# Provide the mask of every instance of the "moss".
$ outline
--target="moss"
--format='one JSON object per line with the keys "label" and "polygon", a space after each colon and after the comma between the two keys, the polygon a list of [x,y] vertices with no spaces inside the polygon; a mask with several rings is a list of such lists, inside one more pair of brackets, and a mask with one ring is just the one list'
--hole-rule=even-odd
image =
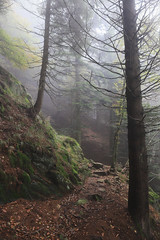
{"label": "moss", "polygon": [[11,167],[15,168],[17,165],[17,158],[15,154],[13,152],[9,157],[10,162],[11,166]]}
{"label": "moss", "polygon": [[8,177],[8,183],[0,184],[0,202],[6,203],[4,202],[12,201],[18,198],[19,197],[21,197],[13,186],[10,184],[9,179]]}
{"label": "moss", "polygon": [[78,173],[73,167],[72,171],[74,175],[78,175]]}
{"label": "moss", "polygon": [[3,104],[1,102],[0,105],[0,112],[3,114],[5,112],[5,108]]}
{"label": "moss", "polygon": [[29,198],[30,195],[28,187],[27,188],[26,184],[22,184],[20,188],[19,196],[20,196],[24,198]]}
{"label": "moss", "polygon": [[30,101],[29,101],[28,97],[25,97],[25,101],[26,105],[30,105]]}
{"label": "moss", "polygon": [[[69,137],[62,136],[58,136],[57,139],[57,144],[58,148],[56,151],[56,156],[58,160],[57,167],[57,169],[62,177],[64,177],[64,179],[68,181],[68,176],[70,182],[76,185],[79,184],[81,184],[89,174],[88,165],[88,160],[84,159],[81,148],[80,147],[78,143],[73,139]],[[79,174],[83,175],[82,176],[80,180]],[[81,168],[82,166],[82,170]]]}
{"label": "moss", "polygon": [[5,87],[7,88],[3,89],[4,94],[11,96],[12,96],[12,92],[10,88],[9,87]]}
{"label": "moss", "polygon": [[63,160],[67,162],[70,162],[70,159],[68,154],[67,153],[63,153],[65,154],[62,154]]}
{"label": "moss", "polygon": [[[24,88],[19,82],[10,75],[7,77],[7,81],[0,83],[6,94],[6,95],[2,93],[2,105],[0,105],[0,113],[5,111],[4,115],[8,121],[13,122],[15,118],[14,114],[12,115],[13,106],[18,109],[21,123],[18,123],[18,117],[16,120],[15,132],[10,137],[8,142],[0,142],[0,146],[9,149],[7,152],[9,156],[11,166],[14,168],[19,168],[22,170],[16,171],[15,177],[9,176],[2,171],[0,171],[0,177],[1,183],[5,185],[1,187],[2,195],[6,195],[6,200],[8,191],[10,196],[7,199],[12,199],[17,197],[40,196],[47,196],[55,191],[64,192],[72,189],[74,184],[78,184],[82,181],[79,177],[79,173],[85,172],[79,169],[82,164],[84,158],[79,144],[72,138],[58,135],[49,122],[41,117],[35,121],[28,121],[26,114],[22,115],[25,110],[24,106],[28,106],[31,101]],[[27,132],[23,131],[25,127],[27,121]],[[32,165],[37,170],[34,172]],[[11,99],[13,99],[13,103],[11,103]],[[10,146],[14,146],[14,148],[10,148]],[[14,191],[10,191],[12,187]],[[22,104],[23,106],[23,112],[22,109]],[[2,198],[5,199],[5,196]]]}
{"label": "moss", "polygon": [[58,160],[57,164],[56,168],[57,166],[57,170],[60,175],[65,179],[66,178],[68,178],[68,174],[66,170],[64,169],[63,162],[59,160]]}
{"label": "moss", "polygon": [[31,187],[32,192],[36,192],[45,196],[49,196],[50,195],[50,191],[48,187],[43,184],[39,182],[36,182],[32,184]]}
{"label": "moss", "polygon": [[2,184],[0,184],[0,202],[6,202],[6,193],[4,189],[4,185]]}
{"label": "moss", "polygon": [[0,169],[0,181],[1,183],[5,183],[7,180],[7,176],[5,172],[4,171]]}
{"label": "moss", "polygon": [[31,183],[31,179],[29,174],[28,173],[24,171],[22,175],[22,181],[25,185],[29,185]]}
{"label": "moss", "polygon": [[86,199],[79,199],[77,202],[78,205],[84,205],[88,203],[88,200]]}
{"label": "moss", "polygon": [[8,150],[8,140],[4,140],[0,139],[0,148],[3,150],[7,148]]}
{"label": "moss", "polygon": [[54,140],[55,143],[55,139],[57,134],[56,132],[52,127],[49,122],[47,122],[45,123],[45,127],[47,131],[47,133],[48,135],[51,140]]}
{"label": "moss", "polygon": [[80,147],[77,141],[74,139],[70,137],[64,137],[63,145],[66,146],[66,144],[68,144],[72,147],[76,146],[77,147],[79,148]]}
{"label": "moss", "polygon": [[11,165],[11,166],[15,168],[15,167],[19,167],[24,170],[30,174],[33,174],[34,172],[33,168],[32,167],[30,158],[25,154],[20,151],[15,152],[17,153],[12,153],[9,157]]}
{"label": "moss", "polygon": [[70,174],[69,177],[71,182],[75,185],[81,184],[81,181],[78,175],[74,174]]}
{"label": "moss", "polygon": [[149,200],[150,204],[154,206],[159,212],[160,208],[160,195],[158,195],[150,186],[149,191]]}
{"label": "moss", "polygon": [[128,183],[129,180],[127,175],[119,172],[119,174],[118,175],[121,181],[121,182],[126,183]]}

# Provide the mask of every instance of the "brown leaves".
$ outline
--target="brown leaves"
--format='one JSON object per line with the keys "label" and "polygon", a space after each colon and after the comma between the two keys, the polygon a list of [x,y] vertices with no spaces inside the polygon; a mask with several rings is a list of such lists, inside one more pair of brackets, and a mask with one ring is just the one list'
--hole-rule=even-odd
{"label": "brown leaves", "polygon": [[[97,181],[97,178],[91,177],[87,180],[84,187],[81,187],[81,190],[77,187],[74,192],[58,200],[49,199],[44,201],[31,201],[20,199],[14,202],[1,206],[0,207],[0,236],[4,239],[12,239],[12,235],[18,240],[58,240],[62,239],[74,240],[93,239],[90,237],[106,240],[118,240],[123,239],[138,240],[140,239],[127,212],[127,186],[122,184],[116,185],[116,179],[112,176],[107,176],[107,178],[111,184],[110,185],[103,181]],[[103,195],[102,201],[92,201],[87,198],[90,194],[97,193],[99,187],[103,187],[107,191],[99,193]],[[84,205],[78,204],[77,203],[79,199],[88,199]],[[116,193],[117,188],[121,189],[121,194]]]}

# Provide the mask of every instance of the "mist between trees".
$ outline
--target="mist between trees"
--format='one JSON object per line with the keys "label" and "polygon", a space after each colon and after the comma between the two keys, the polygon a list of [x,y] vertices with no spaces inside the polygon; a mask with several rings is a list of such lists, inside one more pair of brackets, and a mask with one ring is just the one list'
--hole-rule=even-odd
{"label": "mist between trees", "polygon": [[[159,66],[160,48],[159,33],[160,15],[159,10],[160,4],[158,0],[122,0],[48,0],[41,3],[37,1],[28,1],[27,6],[22,4],[23,10],[35,17],[40,24],[33,30],[22,27],[25,34],[24,47],[31,70],[24,70],[32,76],[37,71],[36,77],[39,81],[39,87],[34,83],[34,78],[27,83],[27,77],[23,76],[24,82],[30,89],[35,88],[32,92],[35,98],[38,90],[37,98],[33,107],[30,111],[32,117],[36,117],[41,108],[56,129],[62,133],[72,136],[81,144],[87,157],[111,165],[113,170],[129,161],[130,176],[129,185],[128,209],[136,223],[142,230],[148,239],[150,239],[148,196],[148,182],[156,192],[160,192],[158,184],[160,180],[159,144],[159,86]],[[36,36],[34,40],[36,47],[27,42],[29,33]],[[24,73],[10,65],[10,69],[19,77]],[[8,61],[7,51],[0,51],[4,62]],[[27,55],[35,53],[32,63]],[[3,19],[1,21],[2,28]]]}

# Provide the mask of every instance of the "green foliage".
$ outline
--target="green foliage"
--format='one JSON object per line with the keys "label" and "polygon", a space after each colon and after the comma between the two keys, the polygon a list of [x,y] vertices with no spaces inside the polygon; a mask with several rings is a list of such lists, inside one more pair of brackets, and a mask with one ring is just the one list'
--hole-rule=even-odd
{"label": "green foliage", "polygon": [[38,193],[44,195],[44,196],[48,196],[50,193],[50,192],[47,186],[46,187],[43,183],[37,182],[31,185],[31,189],[34,193]]}
{"label": "green foliage", "polygon": [[18,67],[22,67],[23,68],[27,66],[28,64],[27,62],[28,58],[27,54],[24,49],[25,49],[24,43],[21,39],[17,38],[13,38],[6,33],[5,30],[1,29],[0,30],[0,52],[2,55],[6,57]]}
{"label": "green foliage", "polygon": [[0,173],[0,202],[5,202],[14,200],[18,198],[19,197],[23,197],[23,196],[22,192],[17,190],[16,187],[17,180],[15,176],[11,175],[6,173],[1,170]]}
{"label": "green foliage", "polygon": [[32,167],[31,161],[30,159],[27,155],[20,151],[15,152],[17,153],[10,153],[12,154],[8,157],[10,157],[10,161],[11,165],[13,168],[18,167],[19,167],[28,173],[32,175],[34,172],[34,171]]}
{"label": "green foliage", "polygon": [[52,127],[49,121],[46,121],[45,123],[45,127],[49,138],[53,145],[54,143],[55,145],[55,142],[57,134],[56,132]]}
{"label": "green foliage", "polygon": [[60,233],[59,238],[61,240],[67,240],[69,239],[65,237],[61,234]]}
{"label": "green foliage", "polygon": [[130,182],[129,181],[129,179],[127,175],[119,172],[119,174],[118,175],[121,181],[121,182],[126,183]]}
{"label": "green foliage", "polygon": [[12,96],[12,92],[10,88],[9,87],[5,87],[7,88],[3,89],[3,92],[7,95]]}
{"label": "green foliage", "polygon": [[2,150],[8,147],[8,140],[4,140],[0,139],[0,149]]}
{"label": "green foliage", "polygon": [[31,179],[29,174],[28,173],[24,171],[22,175],[22,181],[25,185],[29,185],[31,183]]}
{"label": "green foliage", "polygon": [[149,191],[149,200],[150,204],[151,204],[157,209],[160,211],[160,195],[158,195],[150,186]]}
{"label": "green foliage", "polygon": [[79,199],[77,202],[78,205],[84,205],[88,203],[88,200],[86,199]]}
{"label": "green foliage", "polygon": [[0,113],[4,114],[3,113],[5,112],[5,108],[3,104],[1,102],[0,104]]}
{"label": "green foliage", "polygon": [[5,172],[4,171],[0,169],[0,181],[1,183],[5,183],[7,180],[7,176]]}

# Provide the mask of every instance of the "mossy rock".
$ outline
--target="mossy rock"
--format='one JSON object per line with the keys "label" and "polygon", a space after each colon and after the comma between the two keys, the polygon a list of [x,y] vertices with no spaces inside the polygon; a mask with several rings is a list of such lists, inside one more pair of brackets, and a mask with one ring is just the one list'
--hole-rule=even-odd
{"label": "mossy rock", "polygon": [[20,177],[19,178],[22,182],[24,185],[29,186],[27,185],[31,184],[31,179],[30,175],[26,172],[24,171]]}
{"label": "mossy rock", "polygon": [[2,170],[0,168],[0,183],[5,183],[7,181],[7,177],[6,173]]}
{"label": "mossy rock", "polygon": [[39,182],[35,182],[31,184],[31,192],[34,193],[32,192],[37,193],[38,193],[42,195],[47,197],[47,195],[48,197],[51,193],[48,187],[45,185]]}
{"label": "mossy rock", "polygon": [[88,200],[86,199],[80,199],[77,201],[77,205],[84,205],[88,203]]}
{"label": "mossy rock", "polygon": [[18,167],[26,171],[27,173],[32,174],[34,173],[33,166],[32,168],[31,160],[27,155],[20,151],[15,152],[17,153],[13,153],[9,156],[11,165],[13,168]]}
{"label": "mossy rock", "polygon": [[77,174],[69,174],[69,178],[71,182],[75,185],[81,184],[81,180]]}

